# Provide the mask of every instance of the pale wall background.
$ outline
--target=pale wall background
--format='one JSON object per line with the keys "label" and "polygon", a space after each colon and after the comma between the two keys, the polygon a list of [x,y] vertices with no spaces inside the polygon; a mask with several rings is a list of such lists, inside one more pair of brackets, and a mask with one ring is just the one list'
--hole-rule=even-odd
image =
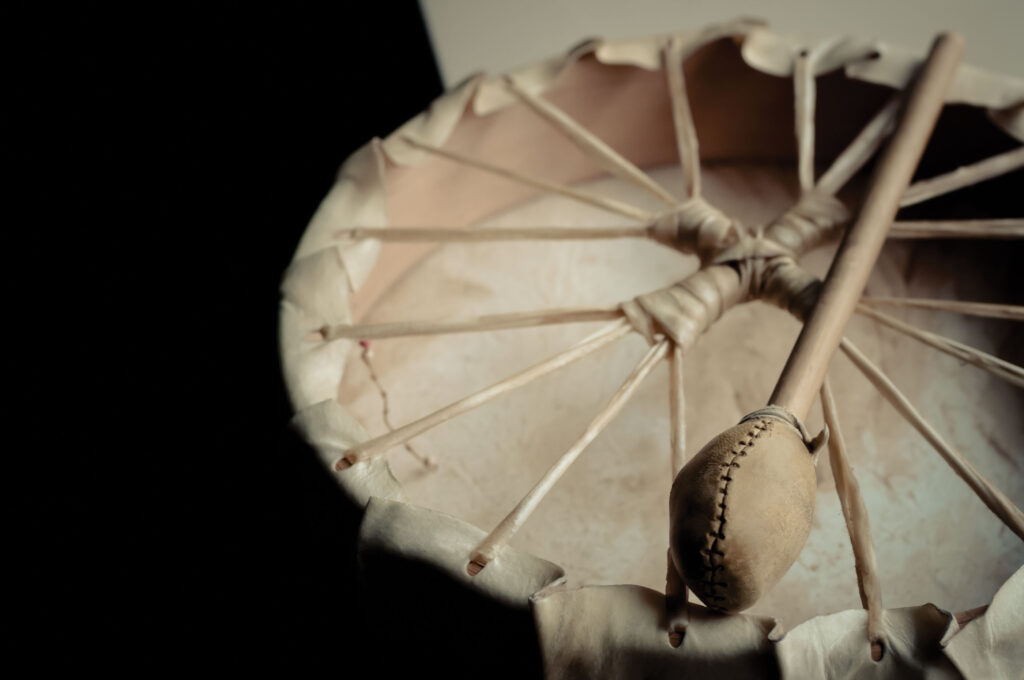
{"label": "pale wall background", "polygon": [[925,52],[935,33],[951,28],[966,36],[968,46],[966,61],[973,65],[1024,78],[1024,0],[823,0],[816,2],[793,0],[420,0],[445,82],[449,87],[475,71],[499,73],[564,51],[584,38],[597,36],[617,38],[692,29],[739,16],[764,17],[777,32],[825,36],[846,32],[873,37]]}

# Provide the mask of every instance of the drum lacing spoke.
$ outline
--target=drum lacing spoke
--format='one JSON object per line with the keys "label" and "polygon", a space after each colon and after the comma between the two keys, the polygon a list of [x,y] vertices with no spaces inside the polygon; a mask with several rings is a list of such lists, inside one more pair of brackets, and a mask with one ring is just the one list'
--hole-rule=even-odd
{"label": "drum lacing spoke", "polygon": [[674,342],[669,357],[669,404],[670,428],[671,473],[673,480],[685,463],[686,430],[685,425],[685,398],[683,388],[683,348]]}
{"label": "drum lacing spoke", "polygon": [[884,140],[894,129],[898,113],[903,101],[903,92],[896,92],[861,130],[820,177],[816,186],[818,190],[834,196],[866,163],[878,150]]}
{"label": "drum lacing spoke", "polygon": [[994,486],[957,451],[942,439],[936,430],[916,409],[881,369],[873,363],[848,339],[844,338],[839,347],[875,387],[914,428],[925,438],[947,463],[998,518],[1024,541],[1024,513],[1008,498]]}
{"label": "drum lacing spoke", "polygon": [[1024,238],[1024,219],[990,219],[972,220],[899,221],[894,222],[889,234],[889,239],[999,239],[1008,240]]}
{"label": "drum lacing spoke", "polygon": [[819,393],[825,423],[829,431],[828,447],[830,464],[835,481],[836,488],[855,559],[855,569],[862,606],[867,610],[867,636],[871,647],[872,659],[879,661],[886,643],[883,625],[883,608],[880,583],[878,579],[874,547],[870,532],[868,513],[857,481],[846,455],[846,448],[839,421],[838,412],[827,376]]}
{"label": "drum lacing spoke", "polygon": [[676,143],[687,196],[692,199],[701,197],[701,172],[698,141],[688,97],[683,70],[683,62],[685,54],[685,43],[678,37],[673,37],[663,51],[663,59],[668,81],[668,87],[672,109]]}
{"label": "drum lacing spoke", "polygon": [[1024,369],[983,351],[935,333],[921,329],[859,303],[856,313],[874,320],[896,331],[982,369],[1018,387],[1024,388]]}
{"label": "drum lacing spoke", "polygon": [[613,320],[624,315],[619,307],[580,307],[518,312],[480,316],[465,319],[410,321],[361,324],[344,324],[326,327],[319,330],[319,339],[329,341],[344,338],[375,339],[411,336],[482,332],[549,325]]}
{"label": "drum lacing spoke", "polygon": [[814,188],[815,125],[816,91],[815,67],[816,57],[822,53],[822,48],[827,48],[830,43],[823,43],[810,50],[804,49],[799,52],[793,61],[794,107],[795,131],[797,142],[797,168],[799,184],[802,192],[808,192]]}
{"label": "drum lacing spoke", "polygon": [[900,202],[900,207],[911,206],[956,190],[985,181],[1024,167],[1024,145],[1012,150],[995,155],[983,160],[935,177],[917,181],[908,188]]}
{"label": "drum lacing spoke", "polygon": [[[673,480],[685,464],[685,396],[683,388],[683,348],[677,343],[673,343],[668,357],[669,375],[669,411],[670,433],[671,476]],[[688,611],[689,592],[677,571],[668,551],[667,556],[666,585],[666,610],[670,644],[674,647],[681,646],[689,620]]]}
{"label": "drum lacing spoke", "polygon": [[564,196],[571,199],[600,208],[606,211],[649,222],[655,216],[651,212],[611,198],[586,192],[569,186],[549,181],[511,169],[498,166],[450,150],[420,142],[408,137],[403,137],[406,142],[420,149],[458,163],[478,169],[546,192]]}
{"label": "drum lacing spoke", "polygon": [[[812,171],[803,170],[802,195],[798,202],[765,228],[765,236],[791,250],[795,258],[827,239],[848,217],[844,207],[834,197],[872,157],[878,150],[884,140],[893,130],[903,97],[902,92],[893,95],[833,161],[815,185],[808,181],[807,174],[813,179],[813,102],[806,101],[814,95],[814,88],[794,86],[798,94],[794,99],[799,126],[797,130],[798,146],[801,167],[810,167]],[[796,80],[806,77],[804,71],[794,72]],[[809,108],[811,113],[798,113]]]}
{"label": "drum lacing spoke", "polygon": [[632,331],[631,326],[623,319],[604,328],[568,349],[517,374],[440,409],[417,420],[378,437],[366,441],[348,450],[345,455],[335,463],[335,469],[344,470],[356,463],[373,458],[452,418],[482,405],[500,395],[527,384],[540,377],[565,366],[622,337]]}
{"label": "drum lacing spoke", "polygon": [[647,174],[555,105],[523,89],[510,78],[506,77],[505,82],[509,90],[532,110],[586,153],[601,167],[618,177],[629,182],[653,195],[670,207],[676,207],[678,200]]}
{"label": "drum lacing spoke", "polygon": [[1024,306],[994,303],[987,303],[951,300],[891,297],[861,297],[861,304],[870,307],[886,306],[950,312],[959,314],[1016,321],[1024,321]]}
{"label": "drum lacing spoke", "polygon": [[566,451],[502,521],[477,547],[466,569],[470,575],[476,575],[497,557],[500,550],[511,539],[582,452],[606,427],[633,395],[643,380],[668,352],[671,340],[663,339],[652,346],[605,406],[594,418],[574,444]]}
{"label": "drum lacing spoke", "polygon": [[655,238],[654,229],[650,226],[574,227],[523,226],[519,227],[491,227],[476,229],[440,227],[354,227],[335,232],[340,240],[376,239],[382,241],[427,242],[439,241],[450,242],[487,242],[533,240],[598,240],[628,238]]}

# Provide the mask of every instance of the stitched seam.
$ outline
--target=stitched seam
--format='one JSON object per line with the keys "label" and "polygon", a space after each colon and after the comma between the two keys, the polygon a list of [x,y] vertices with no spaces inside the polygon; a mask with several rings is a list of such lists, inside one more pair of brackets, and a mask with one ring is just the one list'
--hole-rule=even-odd
{"label": "stitched seam", "polygon": [[729,485],[733,480],[732,474],[741,467],[740,459],[748,455],[748,450],[762,433],[770,429],[767,419],[761,419],[753,423],[751,430],[733,448],[728,461],[720,464],[724,471],[718,479],[724,483],[720,486],[716,506],[719,512],[712,521],[711,530],[706,533],[706,546],[700,550],[704,567],[704,583],[706,590],[705,602],[713,608],[726,599],[725,591],[729,586],[721,577],[724,567],[725,554],[723,541],[726,537],[725,528]]}

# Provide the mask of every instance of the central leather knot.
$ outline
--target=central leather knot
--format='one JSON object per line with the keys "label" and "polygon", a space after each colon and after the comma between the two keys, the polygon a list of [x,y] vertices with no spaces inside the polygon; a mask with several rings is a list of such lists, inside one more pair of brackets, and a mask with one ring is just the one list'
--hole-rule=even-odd
{"label": "central leather knot", "polygon": [[676,207],[658,216],[651,226],[654,237],[661,242],[671,245],[683,251],[697,254],[703,261],[707,261],[717,252],[733,245],[740,240],[742,233],[740,225],[733,219],[701,198],[697,197],[687,200]]}
{"label": "central leather knot", "polygon": [[674,285],[642,295],[621,305],[621,309],[637,331],[653,344],[661,334],[686,350],[725,311],[742,300],[759,299],[772,303],[802,318],[817,299],[820,281],[797,264],[796,257],[829,237],[833,229],[849,218],[845,205],[833,197],[817,191],[805,192],[799,202],[757,233],[750,234],[739,223],[699,197],[691,199],[658,217],[650,227],[655,238],[684,252],[696,253],[702,260],[702,269]]}
{"label": "central leather knot", "polygon": [[728,265],[711,265],[696,272],[685,279],[671,286],[642,295],[622,304],[621,308],[635,329],[650,342],[654,343],[658,334],[669,336],[680,348],[687,349],[695,344],[699,336],[726,310],[737,304],[744,295],[737,269]]}
{"label": "central leather knot", "polygon": [[789,250],[797,256],[817,246],[829,238],[833,229],[848,220],[850,215],[844,204],[833,196],[816,190],[811,190],[803,194],[796,204],[774,220],[765,230],[765,235]]}

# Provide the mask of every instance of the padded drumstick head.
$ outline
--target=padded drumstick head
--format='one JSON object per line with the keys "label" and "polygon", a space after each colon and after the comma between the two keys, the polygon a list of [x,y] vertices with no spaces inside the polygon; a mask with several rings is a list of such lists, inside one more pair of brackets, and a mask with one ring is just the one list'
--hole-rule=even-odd
{"label": "padded drumstick head", "polygon": [[816,493],[814,459],[796,428],[779,419],[766,416],[740,423],[717,436],[683,467],[675,480],[670,494],[670,548],[673,562],[688,587],[709,607],[730,614],[751,607],[784,575],[799,554],[810,532]]}

